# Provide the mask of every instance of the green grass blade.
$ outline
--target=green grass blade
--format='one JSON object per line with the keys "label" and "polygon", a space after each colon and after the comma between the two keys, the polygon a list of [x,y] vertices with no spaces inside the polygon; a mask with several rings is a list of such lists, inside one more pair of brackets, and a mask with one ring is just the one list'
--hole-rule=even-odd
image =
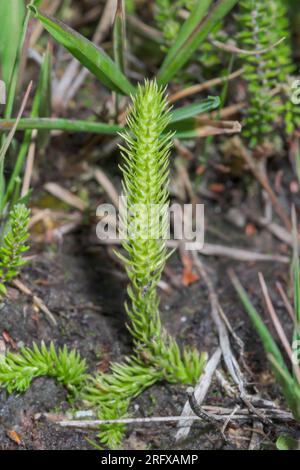
{"label": "green grass blade", "polygon": [[18,45],[16,56],[14,63],[12,74],[9,85],[7,93],[7,101],[4,113],[4,118],[9,119],[12,114],[16,91],[19,75],[19,70],[21,58],[22,51],[25,40],[28,24],[30,16],[30,12],[28,10],[23,22],[21,34]]}
{"label": "green grass blade", "polygon": [[[123,130],[123,127],[115,124],[112,125],[104,123],[76,120],[56,118],[25,118],[20,120],[17,130],[59,130],[73,132],[84,132],[111,135],[115,135]],[[218,108],[220,101],[218,97],[210,97],[197,103],[192,104],[173,111],[171,115],[170,125],[168,127],[168,131],[176,131],[176,138],[181,139],[186,139],[199,137],[198,124],[196,119],[193,119],[193,117],[205,112]],[[10,129],[13,125],[15,121],[11,120],[0,119],[0,131],[4,131]]]}
{"label": "green grass blade", "polygon": [[171,114],[171,118],[170,122],[173,123],[179,122],[193,117],[198,115],[215,109],[219,107],[220,103],[220,98],[218,97],[211,96],[206,99],[199,102],[188,105],[175,110],[172,110]]}
{"label": "green grass blade", "polygon": [[[51,116],[52,86],[51,76],[52,70],[52,55],[51,50],[49,44],[46,51],[44,56],[40,74],[39,81],[36,93],[37,98],[39,103],[38,104],[37,116],[40,117],[46,118]],[[50,136],[50,132],[47,130],[38,132],[37,146],[40,150],[45,148],[49,142]]]}
{"label": "green grass blade", "polygon": [[[92,133],[106,135],[116,135],[124,130],[124,127],[114,124],[110,125],[110,124],[95,122],[90,122],[82,120],[77,120],[57,118],[24,118],[19,121],[18,130],[31,130],[35,129],[40,130],[59,130],[69,132],[77,132]],[[190,119],[178,122],[169,125],[167,129],[169,131],[176,132],[175,137],[179,139],[190,139],[199,137],[198,125],[196,119]],[[0,119],[0,131],[7,131],[12,128],[15,122],[15,119],[8,120]]]}
{"label": "green grass blade", "polygon": [[[300,324],[300,274],[299,263],[299,259],[295,259],[294,262],[293,271],[294,291],[294,304],[296,321],[299,326]],[[296,330],[295,333],[296,339],[300,340],[300,338]]]}
{"label": "green grass blade", "polygon": [[25,11],[24,0],[0,0],[0,16],[1,20],[0,39],[0,53],[1,75],[8,89],[18,51],[18,47],[22,32],[22,27],[25,15]]}
{"label": "green grass blade", "polygon": [[53,36],[55,40],[63,46],[84,66],[93,74],[106,86],[110,89],[119,93],[127,95],[131,94],[135,92],[135,88],[128,80],[115,63],[101,48],[96,46],[90,41],[59,20],[41,12],[34,6],[30,6],[31,11],[35,14],[35,16],[43,25],[48,32]]}
{"label": "green grass blade", "polygon": [[189,38],[191,34],[197,27],[203,19],[209,10],[210,7],[214,0],[203,0],[201,1],[196,1],[194,6],[185,22],[182,25],[177,36],[176,40],[170,48],[164,62],[163,66],[170,64],[175,57],[178,51],[184,44]]}
{"label": "green grass blade", "polygon": [[297,143],[297,147],[295,155],[296,173],[299,184],[300,184],[300,149],[299,140]]}
{"label": "green grass blade", "polygon": [[281,385],[284,396],[296,419],[300,421],[300,389],[285,363],[284,359],[271,334],[253,305],[246,292],[237,278],[233,273],[231,276],[231,280],[235,289],[241,300],[245,309],[262,341],[265,350],[267,354],[277,381]]}
{"label": "green grass blade", "polygon": [[194,8],[191,12],[188,18],[182,26],[176,41],[168,53],[159,71],[157,79],[159,84],[163,85],[167,84],[184,65],[218,22],[223,19],[230,10],[234,7],[238,0],[219,0],[207,14],[212,1],[206,0],[201,2],[197,2]]}
{"label": "green grass blade", "polygon": [[288,404],[288,405],[292,411],[294,416],[297,421],[300,421],[300,388],[295,379],[291,375],[291,374],[281,367],[273,356],[269,354],[268,358],[272,365],[275,376],[282,388],[283,393]]}
{"label": "green grass blade", "polygon": [[245,290],[235,275],[231,275],[231,279],[234,287],[241,301],[253,324],[262,341],[264,348],[268,354],[272,355],[281,368],[288,373],[288,369],[281,353],[269,330],[268,330],[259,314],[253,305]]}
{"label": "green grass blade", "polygon": [[[294,207],[292,207],[292,227],[293,249],[293,257],[292,264],[293,282],[294,304],[295,319],[298,326],[300,327],[300,275],[299,252],[299,244],[298,240],[299,240],[296,211]],[[293,336],[294,341],[300,341],[300,337],[296,327]]]}
{"label": "green grass blade", "polygon": [[[96,122],[90,122],[82,120],[77,120],[57,118],[22,118],[18,125],[18,130],[31,130],[35,129],[40,130],[59,130],[73,132],[83,132],[110,135],[115,135],[123,130],[122,126]],[[10,120],[0,119],[0,131],[3,131],[11,129],[15,122],[14,118]]]}

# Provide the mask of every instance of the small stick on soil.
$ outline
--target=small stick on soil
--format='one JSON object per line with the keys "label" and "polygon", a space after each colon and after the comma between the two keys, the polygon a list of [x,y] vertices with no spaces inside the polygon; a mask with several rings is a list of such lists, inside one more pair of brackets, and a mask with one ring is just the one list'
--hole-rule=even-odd
{"label": "small stick on soil", "polygon": [[31,297],[34,304],[35,305],[42,311],[43,311],[48,319],[52,324],[52,325],[57,326],[57,324],[56,320],[53,315],[41,299],[32,293],[32,291],[19,280],[15,279],[10,282],[16,287],[16,288],[26,295]]}
{"label": "small stick on soil", "polygon": [[205,243],[203,248],[199,250],[200,254],[207,256],[220,256],[227,257],[239,261],[247,261],[251,262],[258,261],[276,261],[284,263],[288,263],[290,259],[286,256],[276,255],[271,255],[249,251],[243,249],[233,248],[222,245],[215,244]]}
{"label": "small stick on soil", "polygon": [[195,396],[193,387],[190,387],[187,389],[187,393],[190,406],[192,410],[195,415],[200,417],[203,420],[215,425],[218,424],[216,419],[211,415],[205,412],[202,408],[197,401]]}
{"label": "small stick on soil", "polygon": [[219,305],[219,312],[228,330],[232,337],[233,338],[240,349],[240,353],[243,354],[245,346],[244,343],[235,332],[232,327],[221,305]]}
{"label": "small stick on soil", "polygon": [[[239,261],[250,262],[266,261],[264,262],[278,262],[287,264],[290,260],[288,256],[274,255],[270,255],[251,251],[242,249],[233,248],[226,246],[217,244],[205,243],[203,247],[200,242],[198,249],[195,242],[194,245],[195,247],[200,254],[205,256],[224,257]],[[178,248],[182,241],[173,240],[169,240],[167,243],[167,247],[172,248]],[[110,245],[113,244],[120,244],[120,240],[112,240],[109,239],[105,240],[100,240],[101,243]]]}
{"label": "small stick on soil", "polygon": [[[225,433],[226,429],[230,422],[233,418],[236,413],[240,410],[240,406],[238,405],[236,405],[236,406],[230,415],[229,415],[224,424],[221,431],[222,435],[225,436]],[[233,427],[236,429],[237,429],[237,427],[234,423]]]}
{"label": "small stick on soil", "polygon": [[232,398],[236,398],[237,397],[237,393],[236,391],[228,381],[224,375],[223,372],[218,369],[217,371],[216,369],[216,379],[219,384],[223,390],[224,390],[228,397]]}
{"label": "small stick on soil", "polygon": [[[200,378],[199,382],[195,387],[194,393],[197,404],[200,406],[204,400],[210,387],[213,376],[221,358],[221,350],[219,347],[214,353],[207,363],[204,371]],[[186,438],[188,435],[193,421],[190,419],[195,415],[188,400],[185,404],[181,414],[183,421],[178,424],[178,429],[175,438],[177,442]]]}
{"label": "small stick on soil", "polygon": [[199,256],[193,251],[194,264],[198,271],[201,277],[204,281],[207,287],[210,301],[211,305],[211,315],[214,322],[217,328],[218,332],[220,345],[226,366],[235,384],[239,386],[241,393],[244,389],[242,374],[235,358],[231,350],[230,343],[227,330],[225,325],[219,314],[219,301],[212,282]]}
{"label": "small stick on soil", "polygon": [[261,442],[260,435],[263,434],[263,427],[262,423],[258,421],[254,421],[253,426],[251,439],[248,450],[260,450]]}
{"label": "small stick on soil", "polygon": [[[57,415],[50,413],[44,413],[38,416],[44,416],[49,421],[62,427],[66,427],[84,429],[99,429],[99,426],[110,424],[145,424],[181,422],[186,420],[185,416],[150,417],[142,418],[126,418],[106,420],[90,420],[62,419],[62,415]],[[200,409],[206,413],[213,413],[213,416],[209,416],[215,421],[227,421],[229,416],[231,420],[238,421],[248,421],[257,415],[251,413],[248,408],[241,409],[234,413],[232,409],[212,406],[204,406]],[[275,421],[291,422],[295,423],[292,413],[282,410],[271,410],[266,408],[259,410]],[[204,419],[194,414],[189,417],[189,422],[202,421]],[[190,423],[187,423],[188,429],[190,429]],[[184,425],[182,423],[182,430]]]}
{"label": "small stick on soil", "polygon": [[227,328],[219,313],[219,301],[212,282],[206,271],[206,270],[199,256],[194,251],[193,254],[195,266],[198,270],[199,274],[206,284],[208,290],[211,306],[211,312],[212,318],[217,328],[219,337],[219,341],[223,357],[229,373],[231,376],[234,382],[238,387],[240,392],[240,398],[254,415],[258,416],[265,424],[271,424],[271,422],[259,411],[255,408],[251,402],[251,397],[248,396],[245,389],[243,375],[236,359],[231,349]]}
{"label": "small stick on soil", "polygon": [[209,414],[204,411],[198,403],[194,394],[194,390],[191,386],[187,390],[188,398],[190,406],[195,415],[200,417],[201,418],[205,421],[213,425],[218,428],[219,432],[220,431],[225,442],[227,442],[227,439],[224,433],[223,429],[226,429],[226,427],[229,421],[230,417],[226,419],[224,427],[220,427],[219,421],[212,415]]}
{"label": "small stick on soil", "polygon": [[283,227],[278,224],[271,222],[264,217],[256,217],[253,213],[249,211],[249,212],[245,211],[247,212],[247,217],[257,224],[269,231],[274,237],[290,246],[292,246],[293,242],[292,241],[292,236],[290,232],[288,231]]}

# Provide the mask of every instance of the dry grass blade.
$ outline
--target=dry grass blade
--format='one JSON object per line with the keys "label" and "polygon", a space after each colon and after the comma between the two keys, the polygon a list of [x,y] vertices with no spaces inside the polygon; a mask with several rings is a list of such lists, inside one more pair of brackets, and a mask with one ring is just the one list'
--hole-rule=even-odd
{"label": "dry grass blade", "polygon": [[76,208],[80,210],[80,211],[84,211],[86,208],[86,203],[81,199],[77,196],[76,196],[69,191],[62,187],[58,184],[57,183],[49,182],[44,185],[44,187],[49,193],[53,195],[67,204]]}
{"label": "dry grass blade", "polygon": [[271,318],[278,335],[291,361],[292,361],[292,351],[288,340],[283,329],[279,319],[276,313],[271,299],[268,290],[267,286],[264,279],[263,275],[260,271],[258,275],[263,295],[266,303],[267,310]]}
{"label": "dry grass blade", "polygon": [[239,48],[231,44],[225,44],[221,42],[216,40],[212,40],[211,43],[216,47],[227,52],[229,52],[233,54],[248,55],[252,55],[256,56],[259,55],[264,54],[275,48],[283,42],[283,41],[287,38],[283,37],[275,43],[266,48],[261,49],[257,49],[247,50]]}
{"label": "dry grass blade", "polygon": [[0,150],[0,211],[3,210],[3,206],[5,205],[5,189],[4,168],[4,164],[6,153],[12,141],[23,113],[32,88],[32,80],[28,86],[20,107],[19,112],[15,121],[9,133],[5,139],[3,144]]}
{"label": "dry grass blade", "polygon": [[6,86],[4,81],[2,80],[0,80],[0,105],[5,105],[6,103]]}
{"label": "dry grass blade", "polygon": [[27,157],[24,175],[22,188],[21,193],[21,197],[27,196],[26,195],[30,188],[30,184],[33,170],[36,147],[36,143],[35,140],[37,136],[37,132],[35,129],[32,133],[32,141],[29,147],[28,155]]}
{"label": "dry grass blade", "polygon": [[277,214],[280,218],[288,231],[291,231],[292,225],[290,220],[283,207],[280,203],[274,191],[271,186],[266,174],[258,166],[254,160],[250,152],[241,144],[240,149],[241,147],[241,155],[245,161],[248,165],[253,174],[267,193],[272,203]]}
{"label": "dry grass blade", "polygon": [[29,97],[29,95],[31,91],[33,82],[31,81],[28,86],[23,99],[16,119],[13,126],[10,131],[4,142],[4,143],[0,151],[0,166],[1,170],[3,168],[4,160],[7,151],[10,145],[18,126],[20,120],[23,113]]}
{"label": "dry grass blade", "polygon": [[168,100],[170,104],[172,104],[177,101],[184,98],[211,88],[218,85],[225,83],[238,77],[243,73],[243,69],[241,68],[232,73],[227,76],[215,78],[200,84],[194,85],[179,91],[169,96]]}
{"label": "dry grass blade", "polygon": [[[72,59],[65,72],[53,93],[53,103],[55,107],[66,107],[70,101],[75,95],[89,73],[89,71],[85,68],[80,68],[80,64],[76,59]],[[116,0],[107,0],[97,27],[93,36],[92,40],[94,44],[100,44],[107,33],[112,23]]]}
{"label": "dry grass blade", "polygon": [[105,173],[100,169],[96,169],[94,174],[95,178],[100,185],[104,190],[110,199],[113,204],[114,204],[117,209],[119,205],[119,195],[114,186]]}
{"label": "dry grass blade", "polygon": [[296,324],[295,313],[286,293],[285,292],[282,285],[278,280],[276,283],[276,285],[277,289],[282,299],[286,309],[291,319],[296,326]]}
{"label": "dry grass blade", "polygon": [[277,333],[284,348],[291,362],[294,366],[294,370],[296,375],[300,384],[300,370],[299,366],[294,364],[293,357],[293,353],[289,342],[284,331],[280,321],[276,313],[271,299],[262,273],[258,274],[261,287],[265,300],[268,312],[271,318]]}
{"label": "dry grass blade", "polygon": [[241,132],[242,128],[241,124],[237,121],[214,121],[198,119],[197,133],[198,137],[206,137],[212,135],[232,134]]}

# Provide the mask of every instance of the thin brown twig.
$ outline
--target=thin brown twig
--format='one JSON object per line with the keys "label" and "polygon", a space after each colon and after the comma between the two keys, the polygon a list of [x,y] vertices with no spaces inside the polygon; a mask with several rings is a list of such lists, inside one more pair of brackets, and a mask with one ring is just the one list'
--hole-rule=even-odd
{"label": "thin brown twig", "polygon": [[295,325],[295,326],[299,326],[296,323],[295,313],[293,308],[283,288],[282,284],[278,281],[276,283],[276,287],[282,299],[286,309],[291,319]]}
{"label": "thin brown twig", "polygon": [[244,386],[243,381],[242,374],[239,367],[237,362],[231,350],[229,338],[227,329],[224,322],[221,318],[219,312],[219,302],[218,297],[213,285],[212,281],[208,275],[203,263],[197,253],[193,252],[194,265],[198,272],[201,278],[205,283],[207,288],[211,306],[211,315],[214,322],[216,326],[218,331],[219,341],[225,363],[227,367],[228,371],[232,378],[235,384],[239,386],[240,391],[244,390]]}
{"label": "thin brown twig", "polygon": [[51,323],[55,326],[57,325],[57,322],[55,318],[48,308],[40,298],[34,294],[33,293],[25,284],[18,279],[15,279],[11,281],[14,286],[23,293],[28,296],[31,297],[34,304],[39,309],[43,312]]}
{"label": "thin brown twig", "polygon": [[[202,404],[208,392],[213,376],[221,358],[221,350],[219,347],[214,353],[207,363],[203,372],[194,390],[195,398],[199,406]],[[195,416],[191,407],[189,401],[187,401],[184,406],[181,414],[182,420],[178,423],[178,427],[175,438],[177,442],[184,439],[188,436],[192,423],[191,418]]]}
{"label": "thin brown twig", "polygon": [[104,190],[116,208],[120,207],[119,206],[119,195],[115,187],[111,181],[101,168],[99,168],[95,170],[94,174],[95,178],[99,184]]}
{"label": "thin brown twig", "polygon": [[255,55],[255,56],[264,54],[275,48],[283,42],[283,41],[287,38],[283,37],[275,43],[271,45],[266,48],[260,49],[245,50],[237,47],[232,44],[225,44],[221,42],[216,40],[212,40],[210,41],[212,45],[213,45],[219,49],[235,54],[248,55]]}
{"label": "thin brown twig", "polygon": [[243,375],[239,365],[232,351],[226,326],[219,313],[219,302],[218,297],[211,280],[207,273],[205,268],[198,254],[193,251],[194,263],[201,277],[204,281],[207,287],[211,305],[211,315],[218,331],[219,341],[224,361],[226,365],[227,369],[235,384],[238,386],[240,394],[240,398],[253,414],[254,414],[262,421],[266,424],[271,424],[269,420],[258,410],[252,404],[252,398],[246,392]]}
{"label": "thin brown twig", "polygon": [[32,140],[30,144],[24,172],[23,183],[21,193],[21,197],[24,197],[28,192],[30,188],[30,184],[34,165],[35,154],[36,150],[36,144],[37,130],[35,129],[32,133]]}
{"label": "thin brown twig", "polygon": [[[194,249],[202,255],[207,256],[223,257],[239,261],[248,262],[255,262],[259,261],[270,262],[277,262],[286,264],[290,261],[289,257],[280,255],[272,255],[261,253],[251,251],[237,248],[232,248],[227,246],[216,244],[207,243],[203,244],[194,242]],[[96,239],[98,243],[111,245],[112,244],[121,244],[120,240],[114,240],[106,239],[100,240]],[[177,240],[168,240],[166,244],[168,248],[178,248],[181,242]]]}
{"label": "thin brown twig", "polygon": [[245,161],[248,165],[253,174],[267,193],[272,203],[275,210],[285,226],[288,231],[291,231],[292,225],[290,220],[284,209],[280,203],[275,193],[271,187],[268,179],[265,173],[258,166],[254,160],[250,152],[246,149],[244,145],[241,145],[241,155]]}
{"label": "thin brown twig", "polygon": [[184,98],[211,88],[211,87],[219,85],[227,82],[241,76],[244,70],[242,67],[234,72],[226,76],[212,79],[200,84],[194,85],[190,87],[184,89],[170,95],[168,98],[169,103],[172,104],[177,101]]}
{"label": "thin brown twig", "polygon": [[300,368],[294,363],[293,358],[293,354],[292,349],[279,319],[274,308],[272,301],[270,297],[269,292],[262,273],[261,272],[258,274],[261,287],[265,300],[267,306],[267,310],[269,314],[282,344],[290,360],[293,365],[295,373],[297,377],[298,382],[300,383]]}
{"label": "thin brown twig", "polygon": [[[62,419],[62,415],[56,415],[49,413],[43,413],[43,416],[50,421],[64,427],[84,429],[97,429],[101,426],[109,424],[147,424],[181,422],[187,418],[184,416],[149,417],[143,418],[126,418],[106,420],[92,419],[83,420],[75,419]],[[239,409],[234,415],[232,409],[212,406],[204,406],[200,408],[205,412],[213,414],[213,419],[219,421],[227,420],[229,416],[231,420],[237,420],[235,421],[252,419],[257,416],[251,413],[248,408]],[[260,411],[275,421],[282,422],[296,422],[292,414],[284,410],[277,409],[261,408]],[[194,415],[189,418],[190,421],[203,421],[203,419],[196,415]]]}

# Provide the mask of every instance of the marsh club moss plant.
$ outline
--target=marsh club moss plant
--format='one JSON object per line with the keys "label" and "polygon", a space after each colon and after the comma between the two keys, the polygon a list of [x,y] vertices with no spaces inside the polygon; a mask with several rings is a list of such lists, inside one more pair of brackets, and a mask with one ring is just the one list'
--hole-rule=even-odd
{"label": "marsh club moss plant", "polygon": [[[167,223],[158,224],[155,228],[156,238],[149,237],[148,229],[152,222],[156,224],[159,218],[153,216],[152,207],[163,208],[169,201],[168,183],[169,179],[169,160],[172,141],[172,134],[166,131],[171,118],[164,89],[159,87],[155,81],[145,81],[143,86],[139,85],[128,113],[127,122],[127,131],[123,135],[125,145],[121,147],[122,154],[123,192],[127,202],[127,212],[126,225],[128,237],[122,242],[126,255],[118,254],[125,264],[130,283],[128,287],[128,301],[125,306],[130,321],[128,328],[132,336],[134,349],[133,356],[121,364],[114,364],[111,369],[112,374],[98,374],[87,389],[86,399],[99,407],[99,417],[105,419],[116,418],[125,415],[131,399],[140,394],[143,390],[159,380],[165,380],[172,383],[195,384],[202,372],[206,358],[206,354],[201,354],[195,349],[185,348],[181,349],[176,341],[162,325],[160,316],[157,289],[168,256],[166,242]],[[101,433],[100,440],[111,447],[117,447],[125,427],[108,425],[105,433]]]}

